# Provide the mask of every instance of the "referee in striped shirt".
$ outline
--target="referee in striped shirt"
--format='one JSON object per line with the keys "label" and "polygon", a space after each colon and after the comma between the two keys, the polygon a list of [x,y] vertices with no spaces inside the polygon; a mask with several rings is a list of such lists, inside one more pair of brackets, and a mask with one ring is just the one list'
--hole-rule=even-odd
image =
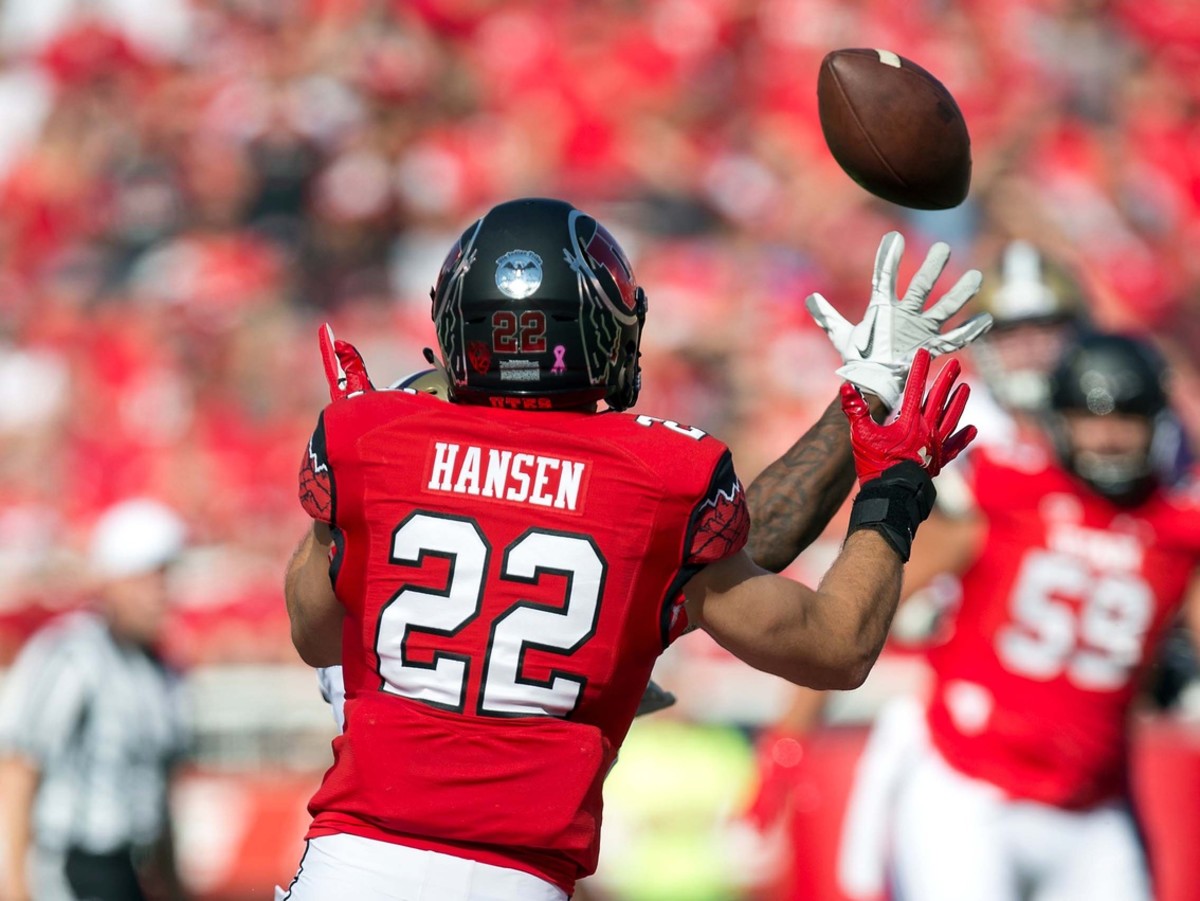
{"label": "referee in striped shirt", "polygon": [[168,787],[172,769],[186,748],[186,728],[178,681],[154,653],[167,614],[167,568],[183,548],[184,532],[180,518],[157,502],[139,499],[120,503],[99,517],[88,557],[98,584],[93,608],[61,617],[36,634],[22,651],[0,690],[0,832],[6,845],[0,867],[0,896],[7,901],[137,901],[145,897],[140,879],[151,876],[163,896],[182,898],[175,869],[168,809]]}

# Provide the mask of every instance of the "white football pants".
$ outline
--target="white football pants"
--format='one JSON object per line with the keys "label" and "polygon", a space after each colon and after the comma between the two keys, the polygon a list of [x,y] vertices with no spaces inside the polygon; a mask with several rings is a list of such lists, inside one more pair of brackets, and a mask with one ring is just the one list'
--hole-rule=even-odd
{"label": "white football pants", "polygon": [[923,703],[914,696],[901,695],[888,701],[878,713],[855,770],[843,820],[838,852],[837,873],[839,887],[850,899],[875,899],[883,896],[890,858],[890,847],[896,797],[908,774],[923,757],[928,744],[928,733]]}
{"label": "white football pants", "polygon": [[893,898],[897,901],[1148,901],[1152,896],[1145,853],[1132,814],[1124,804],[1114,803],[1083,811],[1070,811],[1034,802],[1007,799],[997,787],[958,773],[929,746],[900,789],[896,805],[893,838]]}
{"label": "white football pants", "polygon": [[567,901],[567,895],[554,885],[522,871],[488,865],[452,856],[344,834],[309,839],[296,876],[287,890],[276,887],[275,901],[411,901]]}

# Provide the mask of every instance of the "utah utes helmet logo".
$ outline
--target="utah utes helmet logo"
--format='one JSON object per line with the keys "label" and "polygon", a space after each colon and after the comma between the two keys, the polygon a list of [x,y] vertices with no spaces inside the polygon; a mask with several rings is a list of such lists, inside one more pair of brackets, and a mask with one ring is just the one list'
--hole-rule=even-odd
{"label": "utah utes helmet logo", "polygon": [[602,283],[609,297],[620,302],[626,312],[635,313],[637,308],[636,288],[631,265],[616,241],[608,231],[597,222],[593,234],[583,249],[592,264],[593,270]]}

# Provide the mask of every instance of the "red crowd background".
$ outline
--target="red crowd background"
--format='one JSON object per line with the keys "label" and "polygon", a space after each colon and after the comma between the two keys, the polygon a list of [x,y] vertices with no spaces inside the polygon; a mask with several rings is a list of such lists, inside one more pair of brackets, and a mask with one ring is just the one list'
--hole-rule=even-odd
{"label": "red crowd background", "polygon": [[[0,665],[7,663],[39,622],[87,598],[83,552],[92,521],[109,502],[144,493],[174,504],[189,521],[195,546],[178,575],[179,607],[170,651],[184,665],[293,662],[280,589],[282,566],[307,522],[295,499],[295,470],[326,393],[315,338],[322,321],[359,346],[379,384],[422,366],[421,349],[433,342],[427,290],[454,235],[491,203],[518,195],[562,196],[612,222],[650,296],[642,412],[703,426],[731,444],[746,481],[793,440],[834,395],[836,358],[803,309],[804,295],[818,289],[849,316],[864,306],[876,242],[893,227],[909,238],[904,279],[936,239],[954,247],[951,279],[969,266],[991,267],[1008,238],[1028,237],[1069,266],[1087,287],[1098,322],[1154,334],[1172,364],[1176,401],[1194,436],[1200,425],[1200,12],[1190,0],[491,0],[8,0],[0,13]],[[971,129],[975,175],[969,202],[944,214],[912,213],[870,198],[837,169],[820,138],[815,91],[817,67],[827,51],[845,46],[888,47],[938,74],[957,98]]]}

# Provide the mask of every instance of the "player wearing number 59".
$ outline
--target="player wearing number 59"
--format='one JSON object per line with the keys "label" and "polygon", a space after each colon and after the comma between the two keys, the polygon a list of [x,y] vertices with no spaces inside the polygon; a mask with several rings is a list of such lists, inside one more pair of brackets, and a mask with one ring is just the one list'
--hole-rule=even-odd
{"label": "player wearing number 59", "polygon": [[893,842],[898,896],[926,901],[1015,901],[1019,898],[1130,901],[1151,898],[1145,854],[1127,799],[1128,724],[1133,701],[1162,636],[1183,605],[1195,638],[1200,632],[1200,482],[1172,479],[1178,431],[1170,428],[1161,362],[1150,345],[1119,335],[1091,335],[1070,350],[1051,378],[1050,442],[975,448],[966,467],[974,502],[972,512],[955,520],[935,511],[916,545],[912,575],[946,569],[962,573],[963,599],[951,639],[929,652],[934,677],[927,717],[931,745],[899,791]]}
{"label": "player wearing number 59", "polygon": [[[596,867],[603,781],[636,712],[657,656],[689,627],[702,628],[748,663],[805,685],[841,689],[861,683],[879,651],[895,606],[912,536],[933,502],[932,476],[971,440],[973,428],[954,433],[967,396],[951,361],[923,399],[930,354],[917,351],[896,420],[876,425],[862,396],[848,383],[842,393],[861,488],[846,546],[817,591],[759,568],[744,550],[750,523],[744,494],[726,445],[697,428],[622,412],[634,404],[640,387],[639,342],[648,304],[619,245],[596,220],[560,200],[522,200],[499,205],[466,230],[446,258],[433,291],[433,318],[452,403],[412,390],[372,391],[358,354],[342,343],[325,355],[345,393],[324,409],[301,468],[301,500],[316,526],[289,569],[287,598],[294,644],[310,665],[344,665],[346,730],[334,740],[335,761],[309,807],[314,816],[302,865],[286,896],[292,899],[401,899],[561,901]],[[888,342],[909,353],[883,374],[881,391],[924,339],[888,333]],[[894,311],[880,302],[873,313],[891,323]]]}

